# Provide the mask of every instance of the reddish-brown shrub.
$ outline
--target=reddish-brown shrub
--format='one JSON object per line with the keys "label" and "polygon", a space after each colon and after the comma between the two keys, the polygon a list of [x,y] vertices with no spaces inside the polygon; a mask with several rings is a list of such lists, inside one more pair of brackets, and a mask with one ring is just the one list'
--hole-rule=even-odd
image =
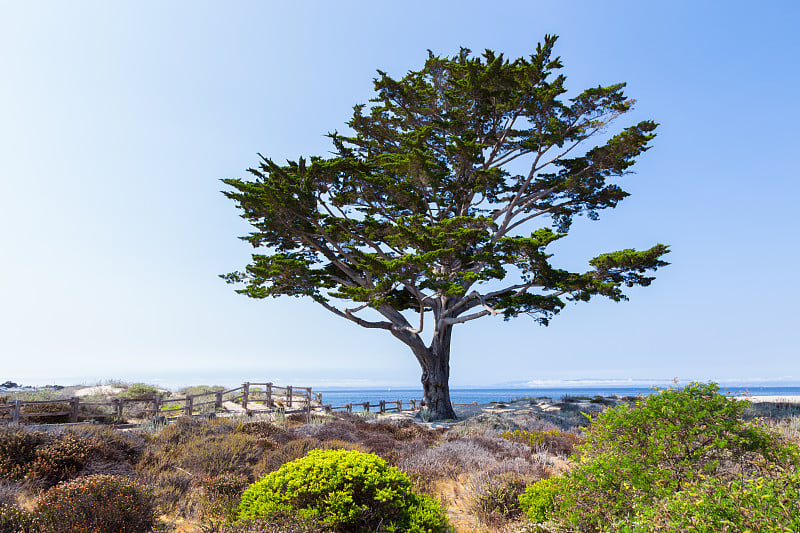
{"label": "reddish-brown shrub", "polygon": [[207,514],[216,517],[226,519],[233,519],[235,516],[235,511],[242,493],[250,483],[250,480],[244,475],[232,473],[223,473],[215,476],[200,479],[199,484],[203,488],[204,496],[204,509]]}
{"label": "reddish-brown shrub", "polygon": [[151,530],[155,520],[154,506],[150,494],[139,485],[125,478],[113,476],[97,475],[77,479],[62,483],[52,488],[36,502],[36,511],[47,531],[55,533],[73,533],[83,531],[97,533],[145,533]]}

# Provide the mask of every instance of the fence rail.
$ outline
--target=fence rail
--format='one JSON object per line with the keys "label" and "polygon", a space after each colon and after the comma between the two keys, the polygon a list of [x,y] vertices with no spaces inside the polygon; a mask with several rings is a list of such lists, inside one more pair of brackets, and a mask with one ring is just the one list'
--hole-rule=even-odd
{"label": "fence rail", "polygon": [[279,408],[285,411],[304,410],[322,406],[322,394],[313,392],[311,387],[277,386],[270,382],[245,382],[241,386],[230,389],[163,399],[159,396],[132,398],[114,398],[106,402],[84,401],[79,397],[51,400],[16,400],[12,403],[0,404],[0,422],[23,423],[27,421],[38,421],[61,417],[56,423],[67,421],[74,423],[79,421],[103,419],[108,422],[121,423],[127,418],[153,418],[185,415],[192,416],[210,413],[225,409],[227,403],[240,404],[240,409],[248,413],[259,404],[270,410]]}
{"label": "fence rail", "polygon": [[[396,412],[401,412],[407,410],[414,411],[425,406],[424,401],[412,399],[406,402],[400,400],[392,401],[381,400],[376,405],[369,402],[357,403],[347,403],[342,406],[334,406],[330,404],[321,405],[323,409],[327,414],[337,410],[343,410],[348,413],[352,413],[354,408],[360,408],[362,412],[372,412],[371,410],[377,408],[379,413]],[[402,407],[408,403],[408,409]]]}

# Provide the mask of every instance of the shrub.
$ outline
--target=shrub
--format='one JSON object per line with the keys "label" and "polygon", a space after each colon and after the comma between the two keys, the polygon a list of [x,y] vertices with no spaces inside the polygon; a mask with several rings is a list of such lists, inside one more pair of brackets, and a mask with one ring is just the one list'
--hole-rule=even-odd
{"label": "shrub", "polygon": [[540,480],[528,486],[522,494],[518,498],[521,508],[534,523],[540,523],[546,521],[549,514],[554,510],[554,497],[558,489],[559,478],[552,478]]}
{"label": "shrub", "polygon": [[235,511],[241,495],[249,483],[248,478],[244,475],[232,473],[224,473],[214,476],[201,479],[200,484],[204,491],[204,506],[207,513],[211,515],[225,519],[233,519],[235,516]]}
{"label": "shrub", "polygon": [[340,449],[355,450],[363,452],[367,451],[364,447],[358,444],[339,440],[331,439],[323,441],[315,438],[301,438],[286,442],[272,450],[264,453],[254,469],[255,475],[267,474],[275,471],[285,464],[305,456],[312,450],[327,450]]}
{"label": "shrub", "polygon": [[265,476],[245,491],[240,502],[239,516],[242,520],[279,515],[295,515],[300,518],[319,518],[323,525],[354,531],[374,531],[379,527],[387,531],[422,532],[444,531],[447,526],[445,514],[437,501],[412,493],[412,484],[406,475],[377,456],[351,450],[312,450],[307,456],[284,465],[276,472]]}
{"label": "shrub", "polygon": [[262,454],[263,449],[260,445],[257,437],[240,433],[232,433],[228,434],[197,437],[187,442],[177,455],[177,460],[182,467],[197,475],[213,476],[226,472],[235,472],[247,475],[252,475],[253,466],[257,463]]}
{"label": "shrub", "polygon": [[794,472],[781,474],[777,477],[727,481],[708,477],[686,484],[682,489],[662,502],[638,512],[632,531],[639,533],[647,533],[651,531],[748,531],[779,532],[800,531],[800,474]]}
{"label": "shrub", "polygon": [[30,466],[26,478],[40,485],[48,487],[73,477],[82,469],[91,453],[97,449],[98,444],[92,440],[84,438],[68,433],[57,434],[52,440],[36,448],[36,458]]}
{"label": "shrub", "polygon": [[797,447],[786,443],[776,434],[756,425],[745,422],[741,416],[748,402],[731,399],[719,394],[717,385],[692,383],[683,389],[666,389],[639,401],[634,409],[625,404],[605,411],[593,422],[587,434],[587,442],[579,448],[580,460],[578,465],[567,473],[556,500],[559,514],[566,523],[583,531],[592,531],[616,527],[633,519],[637,510],[649,507],[703,478],[714,478],[725,483],[740,479],[768,478],[783,470],[796,468],[798,461]]}
{"label": "shrub", "polygon": [[469,436],[446,441],[434,447],[424,447],[417,445],[410,445],[405,448],[399,466],[405,471],[429,479],[439,479],[449,477],[455,479],[464,474],[485,473],[502,470],[511,471],[537,476],[540,472],[538,467],[529,461],[530,453],[526,447],[518,443],[500,439],[481,436]]}
{"label": "shrub", "polygon": [[564,456],[569,456],[573,453],[574,447],[583,441],[578,436],[572,433],[556,430],[537,431],[515,430],[501,433],[499,437],[515,442],[519,442],[530,447],[532,452],[546,451],[555,455]]}
{"label": "shrub", "polygon": [[163,393],[157,387],[142,383],[135,383],[128,386],[127,389],[118,395],[119,397],[131,399],[152,399],[158,396],[163,396]]}
{"label": "shrub", "polygon": [[16,429],[0,429],[0,477],[12,480],[25,480],[39,486],[48,487],[74,476],[83,468],[89,456],[98,449],[99,445],[97,441],[67,432],[61,433],[49,433]]}
{"label": "shrub", "polygon": [[0,503],[0,533],[38,533],[42,531],[39,519],[35,514],[24,510],[17,507]]}
{"label": "shrub", "polygon": [[77,479],[60,484],[52,488],[37,501],[36,510],[46,530],[55,533],[73,533],[79,531],[89,531],[97,533],[145,533],[151,530],[155,520],[153,504],[150,495],[137,484],[125,478],[102,475],[97,475]]}
{"label": "shrub", "polygon": [[521,513],[519,498],[526,488],[527,484],[531,481],[531,477],[514,472],[504,472],[497,475],[481,476],[474,493],[473,510],[481,523],[489,525],[498,525],[509,520],[517,518]]}
{"label": "shrub", "polygon": [[36,449],[42,444],[48,440],[49,435],[39,431],[32,432],[5,427],[0,429],[0,477],[12,480],[24,480],[32,462],[36,460]]}

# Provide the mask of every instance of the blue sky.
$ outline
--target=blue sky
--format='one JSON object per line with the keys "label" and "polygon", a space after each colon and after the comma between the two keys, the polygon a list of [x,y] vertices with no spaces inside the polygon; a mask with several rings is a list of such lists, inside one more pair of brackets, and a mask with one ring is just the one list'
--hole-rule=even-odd
{"label": "blue sky", "polygon": [[453,340],[451,384],[457,386],[534,382],[548,385],[574,379],[621,380],[703,379],[800,383],[800,344],[797,337],[798,253],[796,129],[800,119],[797,91],[800,86],[800,5],[796,2],[628,2],[624,1],[476,2],[21,2],[0,2],[0,378],[31,384],[138,380],[175,385],[269,380],[300,385],[416,385],[420,376],[417,364],[405,347],[381,331],[367,331],[334,316],[309,301],[286,299],[255,301],[238,295],[216,275],[244,267],[251,251],[236,237],[249,231],[232,204],[221,195],[219,178],[242,177],[261,152],[278,161],[330,152],[325,133],[343,128],[354,104],[368,101],[376,68],[397,76],[422,66],[428,50],[452,56],[462,45],[479,52],[488,47],[513,58],[531,53],[546,33],[556,34],[570,91],[625,80],[637,106],[625,123],[651,118],[662,124],[652,148],[620,184],[633,195],[597,222],[579,222],[557,248],[561,266],[579,269],[598,253],[660,242],[671,245],[670,262],[651,287],[630,291],[630,302],[570,305],[545,329],[528,320],[485,319],[457,327]]}

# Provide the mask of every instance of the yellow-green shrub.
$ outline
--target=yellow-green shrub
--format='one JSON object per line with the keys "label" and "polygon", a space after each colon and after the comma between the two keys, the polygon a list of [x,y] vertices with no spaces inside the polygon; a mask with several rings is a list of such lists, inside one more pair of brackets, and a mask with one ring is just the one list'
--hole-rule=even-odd
{"label": "yellow-green shrub", "polygon": [[546,521],[549,514],[554,510],[554,497],[558,489],[559,478],[550,478],[538,481],[528,486],[525,490],[519,497],[520,507],[534,523],[540,523]]}
{"label": "yellow-green shrub", "polygon": [[242,496],[239,511],[239,518],[243,520],[281,515],[292,515],[301,518],[320,519],[325,525],[350,531],[375,531],[379,526],[383,531],[423,532],[431,533],[445,531],[447,522],[444,512],[436,500],[412,493],[412,483],[406,475],[377,456],[352,450],[311,450],[307,456],[286,464],[277,471],[267,475],[247,489]]}

